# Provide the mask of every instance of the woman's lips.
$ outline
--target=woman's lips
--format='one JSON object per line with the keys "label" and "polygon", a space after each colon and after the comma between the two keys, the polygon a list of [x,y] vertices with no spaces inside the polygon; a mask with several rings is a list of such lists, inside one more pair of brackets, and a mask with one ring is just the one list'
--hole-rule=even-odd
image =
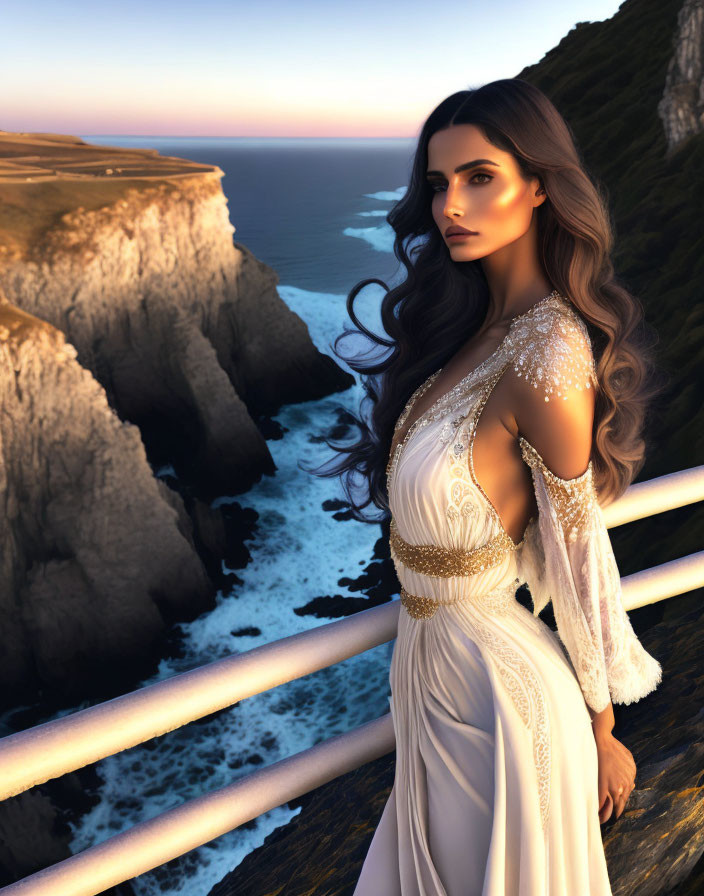
{"label": "woman's lips", "polygon": [[451,234],[445,238],[449,241],[453,241],[457,240],[457,241],[466,239],[478,234],[466,232],[464,233],[459,233]]}

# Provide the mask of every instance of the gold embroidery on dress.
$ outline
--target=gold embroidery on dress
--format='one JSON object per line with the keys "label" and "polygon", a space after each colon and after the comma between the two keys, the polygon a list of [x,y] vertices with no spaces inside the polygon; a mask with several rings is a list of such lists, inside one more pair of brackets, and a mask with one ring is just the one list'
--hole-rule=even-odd
{"label": "gold embroidery on dress", "polygon": [[449,446],[446,455],[449,467],[448,474],[448,498],[446,506],[446,515],[450,529],[454,532],[461,520],[478,519],[483,512],[477,501],[467,474],[466,463],[466,452],[468,444],[467,428],[461,424],[467,419],[467,414],[461,414],[453,420],[445,423],[440,431],[439,440],[444,446]]}
{"label": "gold embroidery on dress", "polygon": [[598,502],[593,483],[593,468],[591,459],[584,473],[571,479],[563,479],[554,474],[547,466],[538,451],[524,437],[518,437],[523,459],[531,467],[537,467],[543,473],[545,485],[566,539],[571,542],[575,541],[580,534],[584,534],[593,520],[593,510]]}
{"label": "gold embroidery on dress", "polygon": [[390,537],[389,541],[392,559],[397,560],[413,571],[425,575],[441,577],[470,576],[500,564],[509,553],[517,548],[504,532],[500,532],[486,544],[473,550],[446,548],[433,544],[417,544],[406,542],[399,534],[393,517],[390,523]]}
{"label": "gold embroidery on dress", "polygon": [[[416,389],[409,399],[405,406],[394,427],[394,434],[400,429],[407,418],[416,400],[422,396],[432,384],[440,371],[438,370],[432,374],[429,378]],[[390,480],[392,468],[394,469],[402,450],[425,415],[421,415],[410,427],[403,439],[398,443],[392,452],[386,467],[387,487]]]}
{"label": "gold embroidery on dress", "polygon": [[500,661],[497,665],[499,674],[519,713],[523,722],[531,732],[533,744],[533,754],[538,780],[539,801],[542,826],[545,831],[549,810],[551,766],[551,750],[549,722],[545,696],[538,677],[524,658],[493,630],[474,621],[474,626],[480,637],[490,650],[492,656]]}
{"label": "gold embroidery on dress", "polygon": [[473,448],[479,419],[485,404],[493,389],[503,375],[507,365],[503,365],[482,387],[479,393],[477,401],[472,413],[469,427],[468,440],[468,469],[471,480],[484,499],[487,509],[494,519],[499,529],[510,542],[516,550],[520,549],[525,541],[525,532],[520,542],[515,543],[506,530],[496,509],[476,477],[473,459]]}
{"label": "gold embroidery on dress", "polygon": [[439,605],[434,599],[423,596],[411,594],[401,585],[400,594],[400,599],[407,612],[415,619],[427,619],[432,617],[435,613]]}
{"label": "gold embroidery on dress", "polygon": [[502,615],[508,613],[516,603],[515,594],[517,587],[517,581],[515,578],[509,585],[498,588],[481,596],[461,596],[449,601],[444,601],[420,595],[411,594],[402,585],[400,591],[400,598],[402,604],[410,616],[416,619],[428,619],[432,617],[440,606],[447,607],[463,602],[479,604],[485,609],[496,615]]}
{"label": "gold embroidery on dress", "polygon": [[[475,614],[468,622],[477,640],[485,644],[494,660],[498,673],[524,725],[531,731],[534,762],[536,770],[542,828],[545,832],[549,813],[551,769],[551,746],[549,720],[545,696],[538,677],[529,663],[501,637],[496,632],[480,622]],[[509,585],[479,597],[469,598],[468,602],[478,605],[492,613],[501,615],[512,611],[518,605],[515,599],[516,579]],[[449,605],[424,596],[411,594],[402,586],[400,596],[402,605],[411,617],[418,620],[427,620],[433,617],[440,606]]]}

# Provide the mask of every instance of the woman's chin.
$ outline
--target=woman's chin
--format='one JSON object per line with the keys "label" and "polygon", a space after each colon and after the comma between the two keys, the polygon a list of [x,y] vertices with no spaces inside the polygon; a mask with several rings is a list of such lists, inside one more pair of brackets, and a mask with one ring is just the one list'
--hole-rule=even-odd
{"label": "woman's chin", "polygon": [[466,261],[475,260],[485,254],[478,252],[476,248],[465,245],[457,244],[453,245],[449,243],[448,248],[452,258],[457,261]]}

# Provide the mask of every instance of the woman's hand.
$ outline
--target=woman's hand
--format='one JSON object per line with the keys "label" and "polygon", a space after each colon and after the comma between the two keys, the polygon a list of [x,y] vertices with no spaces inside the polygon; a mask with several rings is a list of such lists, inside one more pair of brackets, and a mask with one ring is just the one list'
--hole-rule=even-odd
{"label": "woman's hand", "polygon": [[636,765],[631,752],[609,732],[604,731],[595,735],[598,757],[598,782],[599,816],[600,824],[605,823],[614,811],[619,818],[635,785]]}

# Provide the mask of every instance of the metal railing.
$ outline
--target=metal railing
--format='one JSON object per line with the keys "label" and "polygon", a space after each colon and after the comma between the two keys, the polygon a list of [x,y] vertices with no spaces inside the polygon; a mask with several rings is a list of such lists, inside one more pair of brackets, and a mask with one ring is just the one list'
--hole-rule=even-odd
{"label": "metal railing", "polygon": [[[335,664],[395,638],[400,605],[397,600],[215,662],[64,717],[0,739],[0,799],[4,799],[180,727],[252,696]],[[395,749],[392,719],[388,714],[256,771],[227,786],[158,815],[50,867],[1,889],[0,894],[31,896],[92,896],[178,857],[295,798]],[[704,465],[631,485],[620,499],[602,510],[607,527],[611,527],[704,500]],[[703,551],[621,578],[623,602],[627,611],[704,586],[704,555]]]}

